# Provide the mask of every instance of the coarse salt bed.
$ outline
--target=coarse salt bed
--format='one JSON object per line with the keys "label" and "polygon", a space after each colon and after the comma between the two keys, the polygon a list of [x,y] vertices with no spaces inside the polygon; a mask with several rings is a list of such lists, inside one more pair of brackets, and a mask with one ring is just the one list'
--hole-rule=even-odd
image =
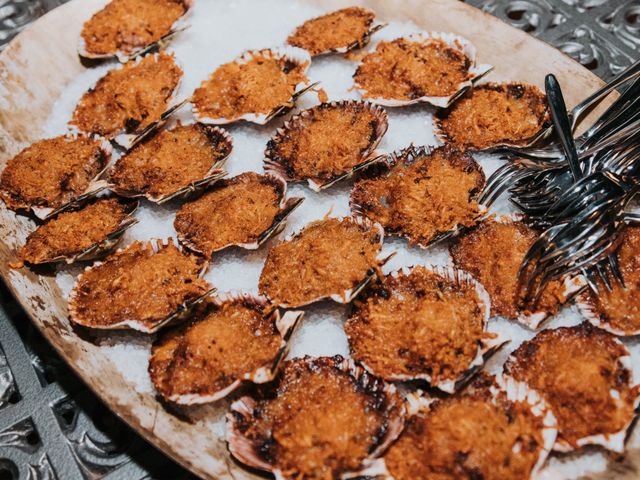
{"label": "coarse salt bed", "polygon": [[[289,33],[301,22],[324,12],[307,4],[289,0],[239,0],[224,2],[197,0],[189,19],[190,27],[173,41],[168,50],[174,53],[185,73],[176,99],[186,98],[220,64],[230,61],[244,50],[282,45]],[[352,182],[344,182],[322,193],[315,193],[304,185],[288,185],[288,196],[305,196],[305,201],[291,216],[283,232],[260,249],[249,252],[234,248],[215,255],[206,278],[221,292],[237,292],[257,293],[258,278],[269,247],[280,239],[299,230],[310,221],[323,218],[327,214],[338,217],[349,214],[349,194]],[[306,308],[306,316],[292,339],[290,356],[348,354],[348,345],[342,326],[347,313],[347,306],[322,302]],[[378,149],[389,152],[413,145],[438,145],[431,128],[432,109],[424,104],[400,109],[388,109],[389,128]],[[263,172],[263,154],[267,141],[285,119],[278,119],[265,126],[239,124],[226,127],[233,137],[234,148],[226,167],[231,177],[245,171]],[[147,372],[149,342],[127,342],[126,337],[116,336],[103,347],[126,380],[139,391],[152,391]],[[338,56],[327,56],[314,60],[308,74],[312,81],[319,81],[331,100],[359,98],[352,86],[352,76],[357,63]],[[109,68],[118,68],[114,62],[97,68],[87,70],[68,86],[57,101],[43,131],[45,138],[63,133],[78,100]],[[123,245],[139,240],[174,236],[173,219],[179,203],[159,206],[143,201],[136,215],[140,222],[125,234]],[[384,256],[394,251],[398,253],[384,268],[385,272],[412,265],[451,265],[446,245],[437,245],[425,250],[408,246],[406,241],[388,237],[382,252]],[[543,472],[543,478],[573,478],[606,470],[606,457],[601,451],[552,458]],[[507,334],[512,341],[490,360],[486,369],[499,374],[506,356],[522,342],[535,336],[532,331],[502,319],[493,319],[489,329]],[[420,30],[412,23],[391,23],[374,36],[370,51],[381,40],[388,40]],[[577,325],[582,320],[575,307],[567,307],[544,326]],[[61,267],[57,275],[58,283],[66,297],[81,269],[75,267]],[[214,435],[222,435],[222,409],[203,409],[205,415]],[[484,154],[475,156],[488,176],[502,163],[497,157]],[[317,95],[310,92],[299,99],[298,108],[307,108],[318,103]],[[504,215],[515,210],[503,197],[491,211]],[[173,121],[193,122],[188,106],[177,113]],[[625,340],[637,366],[640,360],[640,349],[636,343]],[[629,443],[640,443],[637,434]]]}

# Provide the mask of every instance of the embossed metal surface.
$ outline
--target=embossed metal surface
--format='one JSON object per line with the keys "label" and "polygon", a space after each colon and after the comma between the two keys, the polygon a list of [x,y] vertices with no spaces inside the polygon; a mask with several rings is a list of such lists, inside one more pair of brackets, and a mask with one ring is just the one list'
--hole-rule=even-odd
{"label": "embossed metal surface", "polygon": [[[31,325],[26,315],[14,302],[4,286],[0,284],[0,456],[0,479],[132,479],[153,478],[184,479],[192,477],[142,440],[117,418],[72,374]],[[640,56],[640,0],[466,0],[472,4],[557,47],[605,79],[610,78]],[[65,0],[0,0],[0,51],[24,26]]]}

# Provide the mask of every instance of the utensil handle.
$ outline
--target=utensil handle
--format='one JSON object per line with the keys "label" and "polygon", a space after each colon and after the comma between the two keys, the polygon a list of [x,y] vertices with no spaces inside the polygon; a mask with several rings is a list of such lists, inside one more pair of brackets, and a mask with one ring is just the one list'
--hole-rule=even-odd
{"label": "utensil handle", "polygon": [[580,165],[574,141],[572,135],[572,128],[567,113],[566,106],[559,83],[553,74],[548,74],[545,79],[545,88],[547,97],[555,130],[561,141],[574,181],[578,181],[583,175]]}
{"label": "utensil handle", "polygon": [[571,114],[571,123],[572,129],[575,127],[579,119],[584,112],[597,103],[618,87],[640,74],[640,60],[638,60],[598,90],[592,94],[573,108]]}

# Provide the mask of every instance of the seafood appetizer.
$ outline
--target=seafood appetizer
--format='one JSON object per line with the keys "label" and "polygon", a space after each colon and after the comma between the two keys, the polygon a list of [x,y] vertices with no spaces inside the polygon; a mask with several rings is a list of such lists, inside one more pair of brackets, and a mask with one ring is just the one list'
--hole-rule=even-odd
{"label": "seafood appetizer", "polygon": [[476,86],[467,93],[448,110],[439,111],[434,117],[434,130],[442,142],[455,144],[461,148],[482,150],[507,146],[525,146],[534,142],[549,120],[546,97],[536,86],[521,83],[489,83]]}
{"label": "seafood appetizer", "polygon": [[343,101],[322,104],[304,111],[293,117],[280,128],[268,143],[265,155],[265,170],[277,172],[287,180],[296,181],[306,180],[313,190],[318,191],[328,187],[349,176],[374,161],[374,151],[387,130],[388,122],[387,114],[382,108],[367,102]]}
{"label": "seafood appetizer", "polygon": [[386,157],[384,161],[375,163],[366,170],[355,184],[350,197],[351,208],[354,215],[365,217],[382,225],[387,234],[406,237],[410,242],[425,248],[435,242],[453,235],[464,229],[476,225],[487,210],[476,202],[485,182],[485,177],[482,169],[471,156],[448,146],[433,149],[426,147],[411,147]]}
{"label": "seafood appetizer", "polygon": [[306,21],[293,32],[287,39],[287,44],[307,50],[313,56],[336,52],[343,53],[366,46],[369,42],[370,38],[375,32],[384,27],[384,24],[374,25],[375,13],[365,8],[354,6],[335,11]]}
{"label": "seafood appetizer", "polygon": [[490,300],[484,288],[464,272],[446,268],[432,270],[419,266],[390,274],[371,285],[355,300],[353,310],[345,325],[352,357],[376,375],[390,381],[425,380],[432,386],[447,392],[452,393],[483,364],[484,360],[506,341],[487,331],[487,325],[490,313]]}
{"label": "seafood appetizer", "polygon": [[609,289],[600,279],[597,285],[598,293],[589,290],[579,295],[577,304],[581,312],[589,322],[598,327],[616,335],[629,336],[640,334],[640,260],[637,255],[640,250],[640,226],[627,226],[622,235],[622,241],[617,253],[618,264],[624,280],[624,288],[616,283]]}
{"label": "seafood appetizer", "polygon": [[539,392],[552,410],[558,422],[558,439],[553,449],[560,451],[572,451],[587,445],[598,445],[615,452],[622,453],[627,432],[635,416],[635,410],[640,402],[640,387],[633,378],[631,367],[631,357],[625,346],[610,333],[599,330],[587,323],[576,326],[543,330],[531,340],[523,343],[511,356],[505,365],[505,372]]}
{"label": "seafood appetizer", "polygon": [[120,68],[112,69],[97,82],[95,86],[84,94],[76,107],[70,124],[83,132],[94,133],[116,141],[126,147],[135,142],[135,138],[162,120],[162,116],[168,109],[183,73],[182,69],[176,64],[172,55],[161,52],[130,61]]}
{"label": "seafood appetizer", "polygon": [[136,145],[116,162],[109,175],[110,188],[120,195],[130,197],[145,196],[149,201],[161,203],[173,198],[190,193],[203,188],[221,178],[225,173],[219,168],[230,154],[232,149],[232,140],[226,131],[220,128],[196,123],[188,125],[179,124],[173,128],[156,132]]}
{"label": "seafood appetizer", "polygon": [[231,246],[237,246],[247,249],[256,249],[269,238],[283,228],[285,220],[304,199],[297,197],[286,199],[286,182],[281,178],[270,174],[262,175],[252,172],[247,172],[233,178],[221,180],[211,189],[195,200],[185,203],[177,212],[174,225],[180,243],[192,251],[210,257],[215,252]]}
{"label": "seafood appetizer", "polygon": [[139,55],[168,40],[179,30],[181,21],[190,8],[193,0],[111,0],[104,8],[96,13],[84,24],[80,37],[78,48],[78,52],[81,57],[92,59],[100,59],[114,57],[124,63],[134,56]]}
{"label": "seafood appetizer", "polygon": [[377,257],[382,248],[383,230],[379,225],[353,219],[348,217],[342,219],[330,218],[310,223],[301,231],[270,249],[259,280],[259,292],[276,305],[285,308],[300,307],[324,299],[329,298],[339,303],[349,303],[379,271],[387,259],[381,261]]}
{"label": "seafood appetizer", "polygon": [[381,455],[402,430],[404,422],[404,405],[394,387],[372,376],[352,361],[338,356],[314,358],[307,357],[286,361],[275,382],[260,387],[254,395],[243,397],[231,405],[231,410],[227,417],[227,439],[230,452],[239,461],[251,467],[272,473],[278,479],[317,479],[342,478],[351,472],[359,470],[365,462]]}
{"label": "seafood appetizer", "polygon": [[530,304],[518,282],[518,273],[523,259],[531,246],[538,237],[537,232],[516,218],[502,218],[484,221],[476,228],[458,238],[455,244],[451,246],[450,251],[454,264],[459,268],[468,272],[485,287],[491,299],[492,315],[499,315],[511,320],[515,320],[535,330],[547,317],[555,314],[571,295],[579,290],[582,285],[577,279],[554,280],[546,286],[540,298],[534,305]]}
{"label": "seafood appetizer", "polygon": [[312,87],[305,74],[311,62],[308,52],[294,47],[287,47],[278,49],[267,49],[256,51],[247,51],[234,61],[221,65],[195,91],[191,99],[194,117],[200,122],[210,124],[226,124],[241,120],[261,124],[265,124],[275,117],[288,111],[294,107],[297,98]]}
{"label": "seafood appetizer", "polygon": [[69,311],[71,320],[78,325],[98,329],[119,329],[128,328],[148,333],[152,333],[164,325],[183,316],[213,290],[202,277],[208,265],[204,259],[195,255],[183,252],[170,239],[166,241],[158,240],[145,243],[138,241],[86,269],[78,278],[69,299]]}
{"label": "seafood appetizer", "polygon": [[109,143],[99,138],[80,135],[68,135],[37,141],[8,161],[0,177],[0,197],[10,210],[30,210],[42,220],[70,202],[92,194],[105,186],[98,180],[111,161],[111,147]]}
{"label": "seafood appetizer", "polygon": [[525,385],[510,378],[495,378],[482,373],[464,390],[453,396],[437,399],[414,393],[407,398],[409,404],[405,430],[384,456],[359,473],[361,478],[386,478],[392,480],[439,479],[516,479],[523,480],[536,478],[551,450],[557,435],[556,420],[548,407],[538,394]]}
{"label": "seafood appetizer", "polygon": [[244,381],[264,383],[272,380],[287,352],[287,342],[303,312],[288,311],[281,317],[277,310],[270,309],[265,299],[245,296],[203,301],[188,321],[172,329],[162,331],[153,345],[149,366],[149,372],[156,390],[168,401],[180,404],[200,404],[219,400],[235,390]]}
{"label": "seafood appetizer", "polygon": [[468,40],[453,34],[432,32],[413,35],[379,43],[374,51],[363,58],[354,75],[355,86],[365,99],[371,100],[378,104],[391,107],[403,106],[418,103],[425,103],[444,108],[450,105],[477,81],[492,69],[489,65],[476,65],[476,49]]}
{"label": "seafood appetizer", "polygon": [[111,197],[95,199],[79,207],[73,206],[60,212],[39,227],[27,237],[26,243],[22,248],[19,255],[21,267],[23,262],[34,265],[62,262],[70,264],[75,262],[94,259],[108,252],[117,244],[125,230],[137,222],[133,215],[139,203]]}

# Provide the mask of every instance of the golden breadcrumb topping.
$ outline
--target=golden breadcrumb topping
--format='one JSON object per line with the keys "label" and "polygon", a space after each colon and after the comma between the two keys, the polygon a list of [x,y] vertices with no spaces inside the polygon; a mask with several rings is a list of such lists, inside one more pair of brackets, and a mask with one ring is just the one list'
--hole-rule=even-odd
{"label": "golden breadcrumb topping", "polygon": [[434,149],[430,154],[402,155],[394,162],[386,167],[382,164],[373,166],[365,176],[355,184],[351,197],[351,202],[357,210],[373,221],[380,223],[388,233],[406,236],[412,244],[428,245],[440,235],[459,227],[470,227],[476,224],[480,215],[480,208],[476,200],[485,182],[484,174],[481,168],[470,155],[448,147]]}
{"label": "golden breadcrumb topping", "polygon": [[637,395],[636,388],[630,388],[630,373],[619,360],[626,352],[623,345],[615,341],[614,336],[585,323],[574,327],[543,330],[531,340],[523,343],[513,354],[504,369],[516,379],[525,382],[542,395],[558,420],[559,437],[577,449],[577,440],[592,435],[615,433],[623,429],[634,416],[634,400]]}
{"label": "golden breadcrumb topping", "polygon": [[122,52],[128,55],[159,40],[170,32],[173,25],[187,10],[186,2],[182,0],[111,0],[104,8],[95,14],[84,24],[81,36],[85,44],[86,53],[97,55],[107,55]]}
{"label": "golden breadcrumb topping", "polygon": [[251,172],[247,172],[231,179],[220,181],[215,187],[196,200],[184,204],[177,212],[174,225],[181,243],[209,257],[214,252],[227,246],[256,242],[262,234],[272,226],[279,212],[283,193],[282,186],[270,177]]}
{"label": "golden breadcrumb topping", "polygon": [[122,67],[111,70],[97,82],[96,86],[85,93],[76,107],[70,123],[82,131],[96,133],[106,137],[112,138],[123,132],[132,134],[137,133],[160,119],[161,115],[168,109],[168,105],[183,73],[181,69],[176,65],[172,56],[165,53],[154,55],[147,55],[143,59],[130,61]]}
{"label": "golden breadcrumb topping", "polygon": [[316,55],[327,52],[356,45],[360,47],[364,46],[375,17],[374,13],[361,7],[354,6],[332,12],[306,21],[293,32],[287,39],[288,44],[305,49],[312,55]]}
{"label": "golden breadcrumb topping", "polygon": [[367,98],[380,98],[404,100],[412,100],[426,96],[444,97],[452,95],[457,92],[461,83],[471,78],[469,73],[470,61],[460,50],[449,46],[441,39],[431,39],[427,41],[416,41],[406,38],[399,38],[392,41],[383,41],[378,44],[375,51],[364,57],[354,75],[354,80],[357,87],[365,92],[363,96]]}
{"label": "golden breadcrumb topping", "polygon": [[180,125],[170,130],[163,130],[151,138],[140,143],[118,160],[110,174],[110,179],[116,191],[129,195],[146,194],[154,198],[160,198],[174,193],[209,175],[213,167],[230,154],[231,144],[217,129],[200,124]]}
{"label": "golden breadcrumb topping", "polygon": [[378,268],[377,255],[381,249],[379,242],[379,233],[376,229],[363,227],[349,218],[342,220],[330,218],[320,221],[312,222],[294,237],[275,246],[269,252],[259,280],[260,293],[267,296],[276,304],[285,304],[292,307],[304,305],[310,302],[352,289]]}
{"label": "golden breadcrumb topping", "polygon": [[536,86],[516,83],[508,84],[485,84],[477,86],[454,104],[450,109],[439,114],[438,123],[441,132],[447,137],[448,141],[465,148],[482,149],[493,147],[502,144],[524,144],[541,130],[547,118],[547,105],[545,96]]}
{"label": "golden breadcrumb topping", "polygon": [[75,138],[61,136],[39,141],[26,148],[8,162],[0,178],[0,196],[8,207],[13,210],[34,207],[43,207],[56,208],[64,205],[85,192],[94,178],[106,167],[110,159],[103,150],[101,141],[84,136]]}

